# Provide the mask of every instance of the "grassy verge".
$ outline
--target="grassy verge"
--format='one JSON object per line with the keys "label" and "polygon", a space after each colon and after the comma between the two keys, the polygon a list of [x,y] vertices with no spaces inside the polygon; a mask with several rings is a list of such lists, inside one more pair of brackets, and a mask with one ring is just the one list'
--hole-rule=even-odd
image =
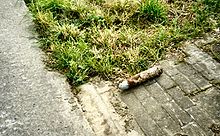
{"label": "grassy verge", "polygon": [[37,32],[39,33],[39,40],[43,48],[49,55],[51,59],[50,62],[51,66],[63,72],[68,78],[72,84],[77,85],[84,83],[91,77],[97,75],[108,79],[117,76],[122,76],[126,74],[134,74],[146,69],[151,65],[164,57],[166,50],[178,48],[180,42],[198,36],[215,28],[220,26],[220,5],[218,0],[182,0],[184,1],[171,0],[94,0],[27,0],[28,6],[33,16]]}

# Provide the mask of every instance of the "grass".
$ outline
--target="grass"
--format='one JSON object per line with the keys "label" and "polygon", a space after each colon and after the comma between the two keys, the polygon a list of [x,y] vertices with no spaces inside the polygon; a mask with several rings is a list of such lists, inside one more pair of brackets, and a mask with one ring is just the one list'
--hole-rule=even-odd
{"label": "grass", "polygon": [[33,16],[36,30],[39,34],[39,39],[43,50],[50,56],[50,66],[60,71],[66,75],[71,83],[75,85],[79,85],[87,81],[91,77],[98,75],[106,79],[111,79],[117,76],[125,76],[135,74],[147,68],[156,62],[162,59],[168,50],[178,48],[181,41],[193,38],[210,31],[215,28],[220,26],[220,5],[218,0],[192,0],[188,1],[162,0],[25,0]]}
{"label": "grass", "polygon": [[163,22],[167,20],[167,13],[166,9],[167,10],[165,6],[164,7],[165,3],[163,3],[158,0],[145,0],[141,5],[140,12],[141,18],[145,18],[148,21],[154,21]]}

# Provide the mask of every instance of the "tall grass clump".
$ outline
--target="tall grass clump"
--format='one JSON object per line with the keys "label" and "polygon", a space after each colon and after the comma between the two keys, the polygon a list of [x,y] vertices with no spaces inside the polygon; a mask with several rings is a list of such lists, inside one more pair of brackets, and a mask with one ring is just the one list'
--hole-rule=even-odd
{"label": "tall grass clump", "polygon": [[165,4],[166,3],[163,3],[159,0],[145,0],[145,1],[141,3],[140,14],[142,17],[147,19],[148,20],[152,21],[165,22],[167,18],[167,10]]}

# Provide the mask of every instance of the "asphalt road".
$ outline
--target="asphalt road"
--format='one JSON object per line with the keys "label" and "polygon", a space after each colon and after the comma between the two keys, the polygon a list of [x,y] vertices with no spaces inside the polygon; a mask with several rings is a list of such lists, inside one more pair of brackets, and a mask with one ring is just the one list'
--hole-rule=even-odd
{"label": "asphalt road", "polygon": [[47,71],[43,62],[42,62],[44,54],[42,52],[37,46],[34,36],[30,31],[32,23],[30,17],[27,13],[27,8],[22,0],[0,0],[0,75],[0,135],[3,136],[65,136],[73,135],[81,136],[89,136],[93,135],[92,131],[87,122],[83,117],[81,111],[76,104],[70,91],[70,87],[65,81],[64,77],[57,73]]}

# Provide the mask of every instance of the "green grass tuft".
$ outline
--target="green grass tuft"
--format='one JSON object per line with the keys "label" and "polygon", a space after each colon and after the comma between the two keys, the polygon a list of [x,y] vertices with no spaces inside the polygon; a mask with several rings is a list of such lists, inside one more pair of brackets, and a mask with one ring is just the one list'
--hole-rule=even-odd
{"label": "green grass tuft", "polygon": [[159,0],[145,0],[141,5],[140,12],[140,16],[144,18],[146,18],[146,20],[155,21],[161,22],[165,22],[167,19],[167,14],[168,16],[167,11],[165,5],[164,7],[165,3],[163,3]]}

